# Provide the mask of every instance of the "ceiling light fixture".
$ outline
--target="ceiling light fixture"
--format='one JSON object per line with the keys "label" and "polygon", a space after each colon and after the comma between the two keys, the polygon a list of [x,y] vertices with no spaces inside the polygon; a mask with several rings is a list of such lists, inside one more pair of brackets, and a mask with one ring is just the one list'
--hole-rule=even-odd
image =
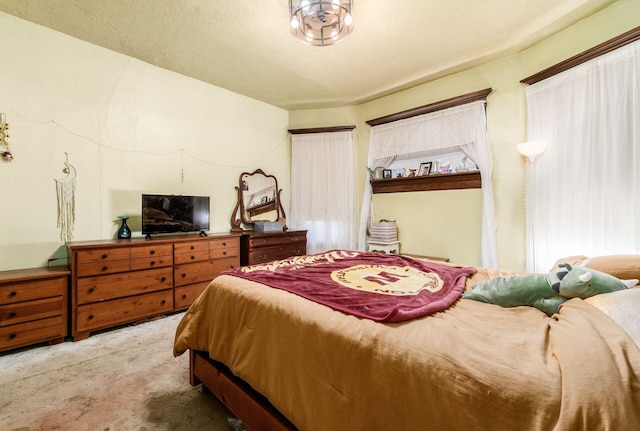
{"label": "ceiling light fixture", "polygon": [[353,0],[289,0],[290,18],[291,31],[294,36],[308,44],[319,46],[324,46],[331,45],[345,38],[353,30],[353,18],[351,14]]}

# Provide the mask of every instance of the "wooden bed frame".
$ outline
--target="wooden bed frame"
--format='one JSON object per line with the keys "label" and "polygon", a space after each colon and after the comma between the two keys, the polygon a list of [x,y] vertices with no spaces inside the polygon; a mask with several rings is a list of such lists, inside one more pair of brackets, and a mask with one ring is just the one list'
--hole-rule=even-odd
{"label": "wooden bed frame", "polygon": [[223,364],[209,358],[207,352],[189,350],[190,360],[190,385],[195,386],[202,383],[204,389],[212,393],[239,419],[243,422],[250,431],[298,431],[296,427],[283,415],[261,394],[251,387],[248,383],[236,376]]}

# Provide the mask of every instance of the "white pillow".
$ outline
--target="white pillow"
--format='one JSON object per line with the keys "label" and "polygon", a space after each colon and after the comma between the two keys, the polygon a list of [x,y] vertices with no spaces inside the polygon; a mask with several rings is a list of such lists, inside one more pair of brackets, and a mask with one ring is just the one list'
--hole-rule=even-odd
{"label": "white pillow", "polygon": [[631,288],[629,289],[596,295],[585,299],[584,301],[598,308],[606,314],[622,327],[640,348],[640,288]]}

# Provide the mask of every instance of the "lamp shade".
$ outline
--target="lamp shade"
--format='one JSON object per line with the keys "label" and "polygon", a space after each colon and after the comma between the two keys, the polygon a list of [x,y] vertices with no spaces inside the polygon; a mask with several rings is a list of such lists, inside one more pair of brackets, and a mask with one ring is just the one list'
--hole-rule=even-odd
{"label": "lamp shade", "polygon": [[536,157],[545,151],[548,145],[548,142],[543,140],[534,140],[521,143],[517,145],[518,152],[529,159],[532,164]]}
{"label": "lamp shade", "polygon": [[324,46],[331,45],[341,40],[349,34],[353,30],[352,0],[289,0],[290,22],[290,28],[293,35],[308,44],[320,46]]}

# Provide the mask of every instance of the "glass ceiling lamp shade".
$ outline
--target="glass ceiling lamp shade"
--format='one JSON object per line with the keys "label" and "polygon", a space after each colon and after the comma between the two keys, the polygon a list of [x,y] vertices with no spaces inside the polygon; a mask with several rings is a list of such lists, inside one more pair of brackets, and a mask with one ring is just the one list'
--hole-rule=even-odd
{"label": "glass ceiling lamp shade", "polygon": [[353,0],[289,0],[290,18],[290,25],[292,34],[309,45],[324,46],[331,45],[345,38],[353,30],[353,18],[351,14]]}

